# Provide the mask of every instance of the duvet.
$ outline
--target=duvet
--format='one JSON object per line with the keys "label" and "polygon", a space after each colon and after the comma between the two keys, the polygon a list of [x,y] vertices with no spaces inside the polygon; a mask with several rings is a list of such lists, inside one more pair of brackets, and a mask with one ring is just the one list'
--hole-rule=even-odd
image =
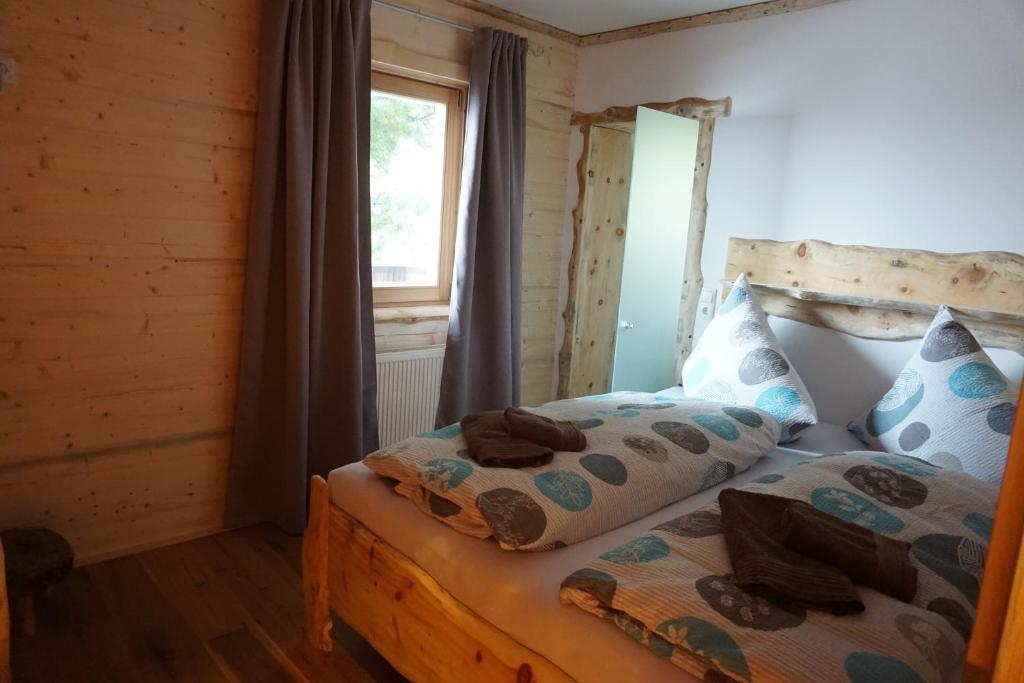
{"label": "duvet", "polygon": [[504,549],[545,550],[571,544],[600,534],[644,516],[657,509],[722,482],[751,466],[759,457],[775,448],[782,427],[766,412],[698,399],[664,400],[651,394],[622,392],[599,396],[558,401],[531,410],[556,420],[573,420],[587,434],[588,448],[580,453],[557,452],[551,463],[542,467],[515,469],[481,467],[471,459],[457,424],[410,439],[365,457],[364,464],[378,475],[394,480],[396,492],[411,499],[421,510],[459,531],[480,538],[493,537]]}
{"label": "duvet", "polygon": [[768,475],[743,488],[807,501],[818,509],[886,535],[912,543],[911,557],[919,572],[917,594],[909,604],[858,585],[866,610],[854,616],[833,616],[782,600],[772,601],[746,593],[733,583],[717,503],[667,522],[613,550],[563,580],[560,599],[610,621],[653,652],[706,681],[916,683],[958,680],[974,615],[997,493],[995,488],[968,475],[942,469],[907,456],[862,452],[822,457],[784,472]]}

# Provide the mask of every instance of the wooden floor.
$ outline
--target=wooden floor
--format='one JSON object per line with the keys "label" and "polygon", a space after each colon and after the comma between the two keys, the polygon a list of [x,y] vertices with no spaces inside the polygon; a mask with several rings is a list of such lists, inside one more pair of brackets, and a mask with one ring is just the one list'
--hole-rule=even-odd
{"label": "wooden floor", "polygon": [[293,680],[355,682],[404,681],[362,638],[341,622],[334,622],[335,650],[329,655],[318,653],[304,643],[299,539],[268,525],[246,528],[81,568],[37,606],[38,633],[30,638],[15,634],[12,644],[12,667],[15,681],[143,681],[229,681],[252,682]]}

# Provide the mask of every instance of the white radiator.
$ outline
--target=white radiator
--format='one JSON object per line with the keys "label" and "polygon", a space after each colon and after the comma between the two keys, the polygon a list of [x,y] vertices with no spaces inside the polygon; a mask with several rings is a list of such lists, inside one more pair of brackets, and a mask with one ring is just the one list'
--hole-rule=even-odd
{"label": "white radiator", "polygon": [[444,346],[424,349],[383,353],[376,355],[377,401],[380,447],[383,448],[409,437],[433,429],[438,404],[440,380],[444,353]]}

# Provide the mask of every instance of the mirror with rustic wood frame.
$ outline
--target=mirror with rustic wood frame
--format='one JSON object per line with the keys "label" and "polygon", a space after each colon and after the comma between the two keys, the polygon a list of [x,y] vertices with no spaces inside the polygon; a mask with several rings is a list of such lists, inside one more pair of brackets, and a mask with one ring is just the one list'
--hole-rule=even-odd
{"label": "mirror with rustic wood frame", "polygon": [[707,213],[707,184],[710,168],[712,141],[716,119],[731,114],[731,98],[712,100],[688,97],[674,101],[610,107],[600,112],[573,114],[571,124],[579,127],[584,142],[577,166],[578,198],[573,214],[573,238],[567,272],[568,282],[566,307],[563,312],[564,335],[558,361],[558,398],[601,393],[609,390],[616,331],[632,159],[631,139],[639,106],[696,120],[699,124],[685,256],[682,260],[683,276],[676,345],[676,365],[680,368],[692,345],[693,328],[703,277],[700,264]]}

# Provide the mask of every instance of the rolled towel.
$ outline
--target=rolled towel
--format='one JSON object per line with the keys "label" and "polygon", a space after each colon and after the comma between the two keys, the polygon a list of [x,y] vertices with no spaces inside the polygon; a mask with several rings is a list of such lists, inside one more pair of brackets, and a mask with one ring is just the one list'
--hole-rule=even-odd
{"label": "rolled towel", "polygon": [[784,545],[781,524],[784,513],[792,501],[786,498],[725,488],[719,495],[725,540],[737,585],[751,593],[768,598],[789,598],[833,614],[843,615],[863,612],[864,606],[850,577],[838,568],[792,550]]}
{"label": "rolled towel", "polygon": [[831,565],[843,571],[856,583],[872,588],[903,602],[911,603],[917,591],[917,569],[911,564],[909,543],[880,535],[856,524],[844,521],[814,508],[800,501],[792,501],[783,512],[781,524],[782,540],[787,547],[806,556]]}
{"label": "rolled towel", "polygon": [[467,415],[459,422],[472,458],[482,466],[516,468],[541,466],[549,463],[554,455],[552,449],[522,438],[513,437],[509,432],[503,411],[491,411]]}
{"label": "rolled towel", "polygon": [[555,451],[569,451],[578,452],[585,449],[587,443],[585,435],[572,421],[556,421],[544,416],[538,415],[516,407],[508,407],[504,412],[504,418],[508,425],[509,432],[512,437],[525,439]]}

